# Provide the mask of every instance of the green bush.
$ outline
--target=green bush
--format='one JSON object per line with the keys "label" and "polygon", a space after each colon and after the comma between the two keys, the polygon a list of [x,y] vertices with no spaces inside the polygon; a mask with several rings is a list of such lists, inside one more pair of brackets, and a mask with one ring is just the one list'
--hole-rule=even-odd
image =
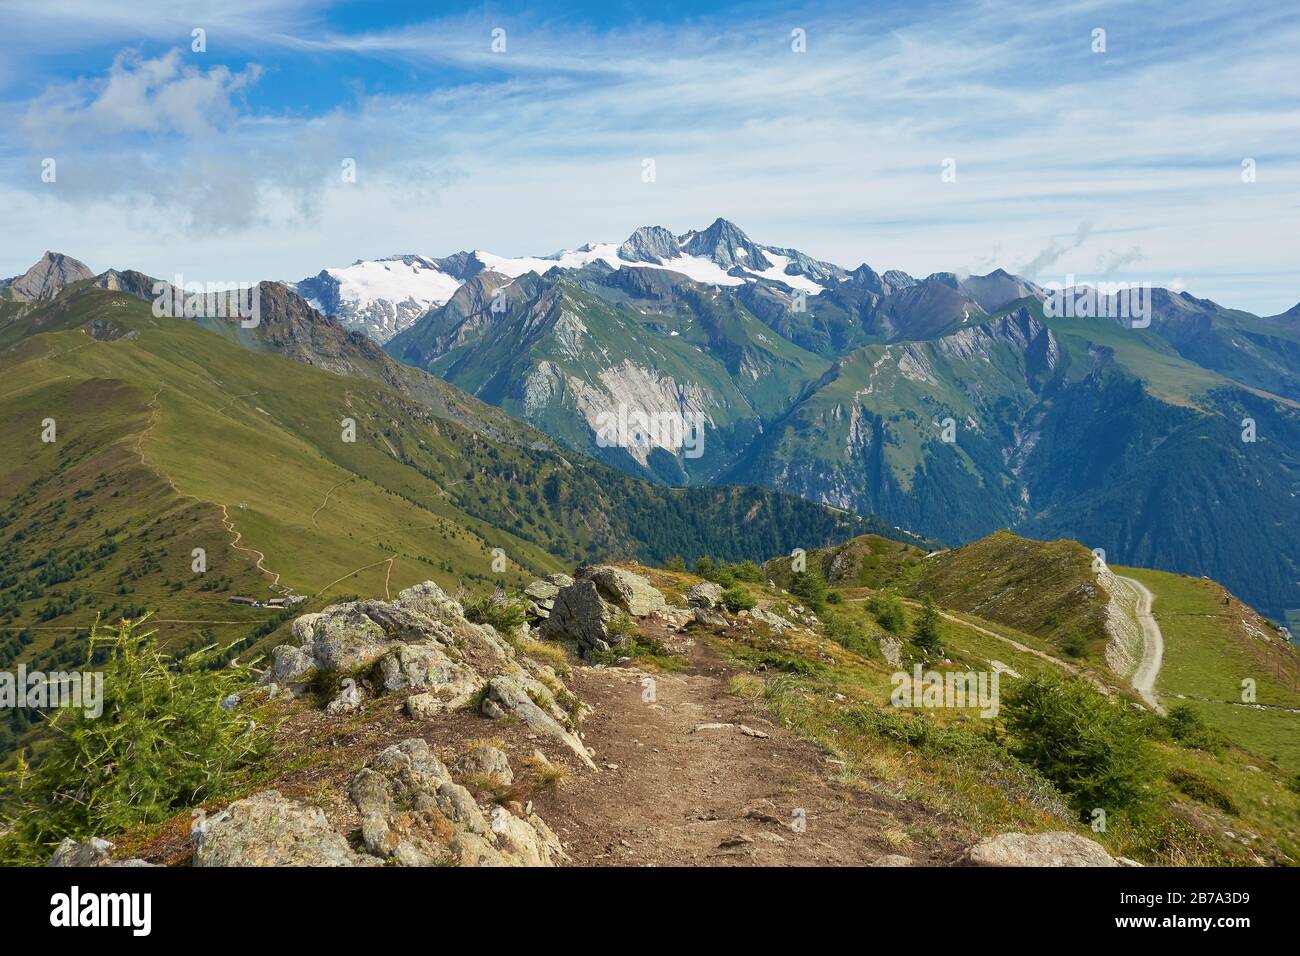
{"label": "green bush", "polygon": [[825,611],[828,586],[820,571],[814,570],[793,573],[789,592],[799,598],[809,608],[819,615]]}
{"label": "green bush", "polygon": [[1183,746],[1216,754],[1221,753],[1227,745],[1227,739],[1218,731],[1206,725],[1200,714],[1190,705],[1184,703],[1172,706],[1164,721],[1171,738]]}
{"label": "green bush", "polygon": [[1070,656],[1076,658],[1081,658],[1085,656],[1087,652],[1088,646],[1087,638],[1082,634],[1077,632],[1071,634],[1063,641],[1062,646],[1063,650]]}
{"label": "green bush", "polygon": [[1217,808],[1226,813],[1235,815],[1239,812],[1229,796],[1213,784],[1193,771],[1181,768],[1176,768],[1167,772],[1166,776],[1181,792],[1195,800]]}
{"label": "green bush", "polygon": [[674,555],[666,560],[663,565],[663,569],[672,572],[686,572],[686,566],[683,558],[679,555]]}
{"label": "green bush", "polygon": [[207,647],[176,662],[166,657],[142,626],[147,617],[108,628],[95,621],[88,642],[85,671],[103,671],[103,713],[96,718],[79,709],[58,709],[49,721],[51,741],[33,768],[20,757],[17,769],[10,772],[6,816],[11,831],[0,844],[0,858],[16,862],[43,862],[64,837],[79,839],[118,832],[134,824],[162,821],[219,793],[233,771],[253,758],[265,742],[265,732],[250,725],[248,717],[222,708],[220,704],[230,694],[248,690],[252,681],[246,667],[205,667],[225,649]]}
{"label": "green bush", "polygon": [[890,593],[874,595],[868,602],[868,608],[882,628],[894,634],[902,634],[906,624],[906,615],[901,601],[897,595]]}
{"label": "green bush", "polygon": [[765,584],[767,577],[763,569],[752,561],[746,561],[731,565],[730,569],[736,580],[750,583]]}
{"label": "green bush", "polygon": [[491,625],[498,633],[507,638],[514,634],[515,630],[526,621],[526,608],[523,603],[510,600],[501,592],[497,592],[492,595],[477,602],[468,605],[465,609],[465,617],[474,623]]}
{"label": "green bush", "polygon": [[721,599],[724,606],[733,613],[754,608],[757,602],[753,596],[743,587],[734,584],[725,589],[722,594]]}
{"label": "green bush", "polygon": [[883,656],[876,641],[869,638],[864,632],[862,625],[850,618],[842,612],[835,612],[827,615],[823,620],[823,631],[826,637],[860,656],[883,661]]}
{"label": "green bush", "polygon": [[1050,779],[1070,800],[1075,810],[1085,817],[1095,808],[1103,808],[1109,813],[1143,810],[1147,797],[1142,781],[1150,777],[1142,745],[1141,722],[1122,705],[1110,701],[1083,680],[1064,680],[1051,676],[1038,676],[1013,683],[1010,691],[1002,695],[1001,708],[1008,729],[1015,739],[1012,753]]}

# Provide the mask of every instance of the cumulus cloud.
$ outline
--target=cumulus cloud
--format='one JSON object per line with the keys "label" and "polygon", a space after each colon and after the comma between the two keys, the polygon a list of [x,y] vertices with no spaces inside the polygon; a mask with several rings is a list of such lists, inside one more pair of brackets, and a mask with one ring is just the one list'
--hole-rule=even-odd
{"label": "cumulus cloud", "polygon": [[236,73],[221,64],[206,70],[183,62],[181,51],[174,49],[161,56],[147,59],[132,49],[119,52],[104,77],[56,85],[31,102],[20,125],[35,147],[55,147],[73,140],[83,144],[90,137],[118,137],[140,134],[206,137],[238,118],[237,97],[258,81],[263,69],[255,63]]}

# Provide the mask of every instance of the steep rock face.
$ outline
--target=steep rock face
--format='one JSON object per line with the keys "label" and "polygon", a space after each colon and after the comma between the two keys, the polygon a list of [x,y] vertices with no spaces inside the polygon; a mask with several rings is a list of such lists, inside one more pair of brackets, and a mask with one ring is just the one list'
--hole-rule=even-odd
{"label": "steep rock face", "polygon": [[690,232],[679,238],[683,252],[707,258],[725,269],[737,267],[759,271],[771,268],[773,264],[763,253],[762,247],[754,243],[734,224],[719,217],[703,232]]}
{"label": "steep rock face", "polygon": [[59,291],[75,282],[94,278],[94,274],[84,263],[63,254],[48,251],[22,275],[12,279],[6,285],[11,298],[28,301],[53,298]]}
{"label": "steep rock face", "polygon": [[678,242],[670,231],[660,226],[645,226],[637,229],[618,249],[619,257],[631,262],[647,262],[659,264],[679,254]]}

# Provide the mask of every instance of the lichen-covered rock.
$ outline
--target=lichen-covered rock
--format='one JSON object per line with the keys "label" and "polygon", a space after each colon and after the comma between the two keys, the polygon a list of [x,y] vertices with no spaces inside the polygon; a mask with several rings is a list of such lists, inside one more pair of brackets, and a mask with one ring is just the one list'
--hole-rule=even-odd
{"label": "lichen-covered rock", "polygon": [[364,699],[363,693],[355,678],[345,678],[341,683],[340,690],[334,699],[329,702],[325,709],[326,713],[337,716],[347,714],[354,713],[360,709]]}
{"label": "lichen-covered rock", "polygon": [[888,634],[881,634],[878,640],[879,647],[886,662],[892,667],[901,668],[904,664],[902,643],[899,639]]}
{"label": "lichen-covered rock", "polygon": [[602,598],[636,617],[642,617],[667,606],[662,593],[652,586],[645,577],[608,564],[579,568],[576,576],[580,580],[588,580],[594,583]]}
{"label": "lichen-covered rock", "polygon": [[1120,865],[1098,843],[1076,834],[1065,832],[1048,832],[1039,834],[1007,833],[985,839],[969,848],[961,860],[964,865],[994,867],[1116,867]]}
{"label": "lichen-covered rock", "polygon": [[313,637],[309,646],[316,666],[323,671],[332,672],[357,670],[376,662],[387,650],[388,638],[380,626],[364,614],[358,604],[349,604],[326,609],[313,626]]}
{"label": "lichen-covered rock", "polygon": [[114,860],[111,855],[115,845],[107,840],[96,837],[89,838],[83,842],[78,842],[69,837],[64,839],[57,848],[47,866],[53,867],[152,867],[156,865],[137,858],[118,860]]}
{"label": "lichen-covered rock", "polygon": [[540,604],[551,606],[561,587],[550,582],[542,580],[538,580],[530,583],[523,591],[525,596]]}
{"label": "lichen-covered rock", "polygon": [[514,715],[535,732],[544,733],[564,743],[591,769],[595,769],[595,764],[587,750],[575,733],[562,722],[563,713],[546,688],[536,681],[526,687],[513,678],[497,677],[489,682],[482,704],[482,712],[489,717],[498,718]]}
{"label": "lichen-covered rock", "polygon": [[694,619],[697,624],[723,628],[728,627],[728,622],[726,617],[719,612],[701,607],[697,607],[694,611]]}
{"label": "lichen-covered rock", "polygon": [[438,585],[430,580],[403,590],[397,595],[397,603],[416,611],[421,612],[434,619],[446,622],[464,620],[464,612],[462,606],[455,600],[446,594]]}
{"label": "lichen-covered rock", "polygon": [[321,810],[284,797],[276,791],[265,791],[234,803],[196,829],[192,836],[194,844],[194,865],[205,867],[243,866],[313,866],[334,867],[374,864],[374,860],[364,858],[355,853],[342,835],[332,829]]}
{"label": "lichen-covered rock", "polygon": [[283,685],[293,684],[315,669],[314,655],[307,649],[290,645],[279,645],[272,652],[272,662],[269,671],[271,681]]}
{"label": "lichen-covered rock", "polygon": [[348,791],[361,817],[361,838],[369,854],[403,865],[420,866],[453,863],[464,865],[553,865],[566,857],[553,832],[537,816],[517,817],[501,806],[494,810],[491,821],[466,788],[454,782],[445,767],[423,739],[413,738],[387,748],[356,775]]}
{"label": "lichen-covered rock", "polygon": [[455,761],[453,769],[457,775],[464,779],[479,781],[491,786],[500,787],[509,787],[513,782],[513,772],[510,767],[507,755],[496,747],[484,744],[472,748]]}
{"label": "lichen-covered rock", "polygon": [[685,594],[688,607],[711,609],[718,607],[721,603],[723,591],[722,587],[714,582],[704,581],[692,586]]}
{"label": "lichen-covered rock", "polygon": [[766,624],[779,634],[786,630],[795,627],[793,623],[787,619],[775,613],[757,607],[749,611],[748,617]]}
{"label": "lichen-covered rock", "polygon": [[440,644],[432,641],[421,644],[400,643],[379,662],[384,690],[392,692],[408,689],[423,691],[432,688],[453,707],[468,702],[482,682],[475,669],[451,659]]}

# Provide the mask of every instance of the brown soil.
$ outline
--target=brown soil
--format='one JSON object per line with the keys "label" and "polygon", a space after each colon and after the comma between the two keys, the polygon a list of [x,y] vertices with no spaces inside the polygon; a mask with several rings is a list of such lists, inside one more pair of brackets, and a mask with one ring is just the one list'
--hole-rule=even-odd
{"label": "brown soil", "polygon": [[[919,863],[946,863],[960,852],[956,843],[896,850],[884,836],[886,830],[899,832],[922,816],[933,822],[932,815],[903,801],[870,794],[834,781],[839,767],[816,746],[776,726],[763,713],[762,706],[727,692],[733,674],[707,646],[653,623],[645,631],[688,659],[690,667],[681,673],[651,673],[631,668],[580,667],[568,680],[571,689],[595,711],[581,726],[601,772],[572,773],[559,791],[537,798],[538,813],[556,830],[576,865],[863,865],[890,853],[903,853]],[[643,700],[645,679],[654,680],[654,703]],[[769,737],[748,736],[739,729],[741,723]],[[695,729],[710,723],[734,724],[726,728]],[[796,828],[799,810],[805,826]]]}

